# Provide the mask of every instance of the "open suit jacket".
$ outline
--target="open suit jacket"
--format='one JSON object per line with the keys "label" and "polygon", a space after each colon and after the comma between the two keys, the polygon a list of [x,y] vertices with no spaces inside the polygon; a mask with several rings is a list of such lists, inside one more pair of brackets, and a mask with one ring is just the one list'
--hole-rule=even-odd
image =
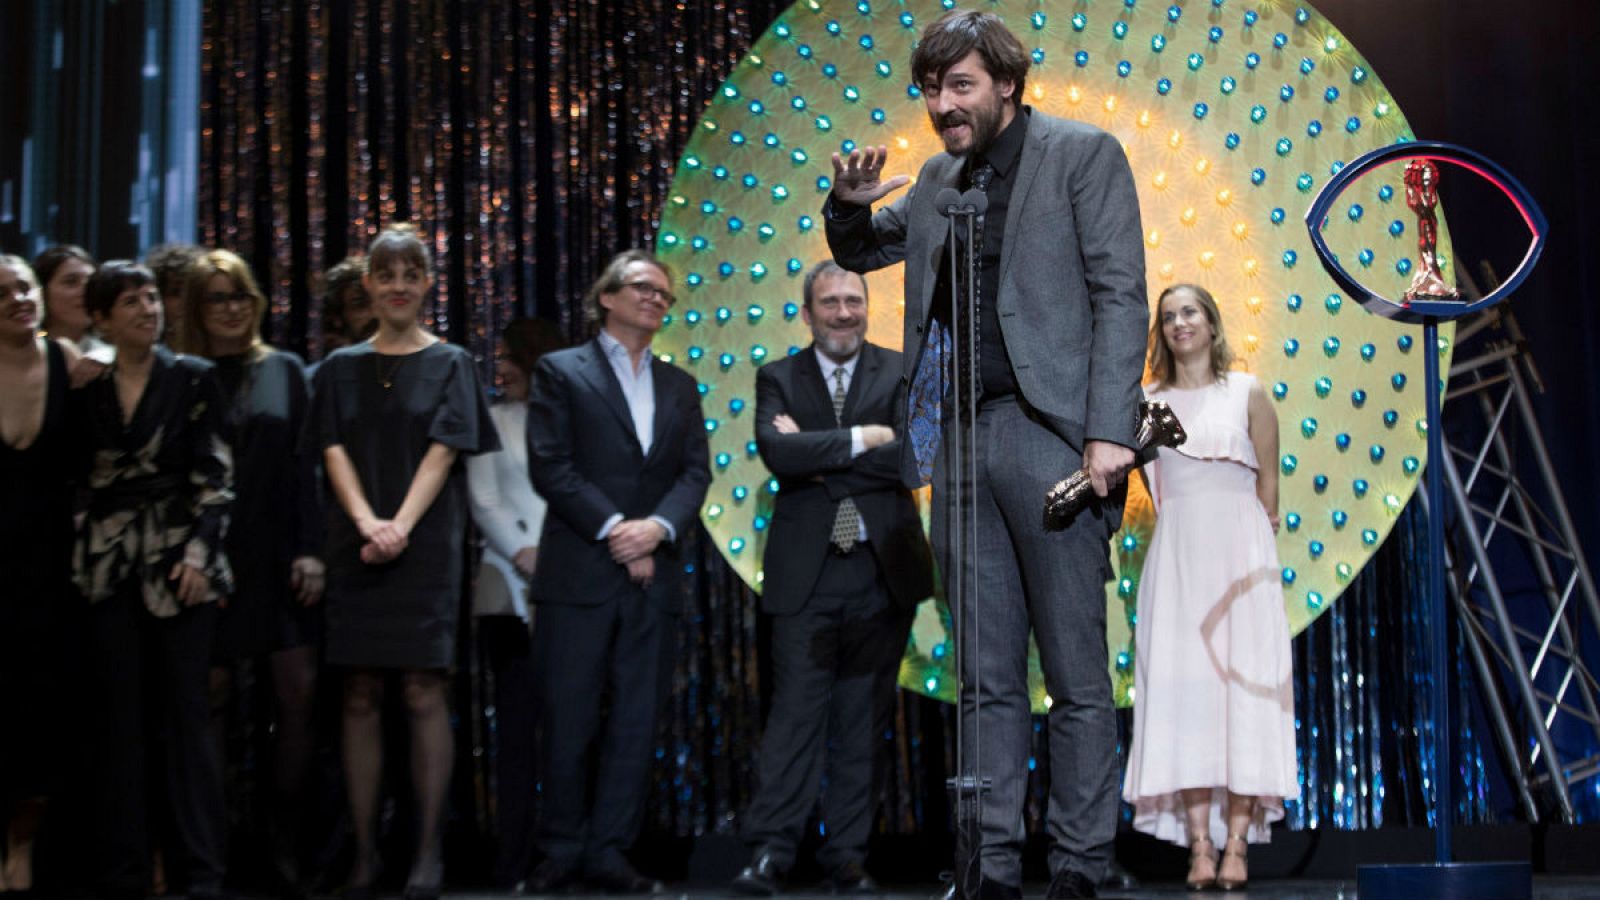
{"label": "open suit jacket", "polygon": [[657,358],[651,360],[655,400],[652,446],[648,456],[641,449],[621,386],[596,339],[582,345],[543,356],[534,372],[527,423],[529,473],[537,491],[549,504],[539,545],[541,557],[529,590],[533,602],[594,606],[637,590],[622,567],[611,559],[607,542],[595,539],[604,523],[617,512],[629,519],[658,515],[673,524],[678,541],[658,545],[652,596],[669,612],[679,612],[674,604],[682,569],[678,548],[694,525],[710,479],[707,441],[695,378]]}
{"label": "open suit jacket", "polygon": [[[983,315],[997,314],[1022,399],[1041,416],[1049,428],[1081,454],[1085,440],[1096,439],[1133,447],[1148,322],[1140,212],[1132,172],[1115,137],[1090,125],[1032,111],[1008,207],[996,297],[983,299]],[[829,247],[840,266],[863,273],[904,261],[905,299],[903,381],[910,386],[924,354],[939,267],[947,266],[945,243],[948,220],[937,211],[934,200],[943,188],[959,188],[964,159],[940,152],[925,163],[912,189],[871,216],[831,209],[825,217]],[[921,483],[909,440],[902,445],[902,473],[908,485]]]}
{"label": "open suit jacket", "polygon": [[[900,353],[865,342],[847,393],[841,422],[835,419],[831,387],[825,382],[813,347],[763,366],[756,375],[756,430],[759,452],[780,484],[764,554],[763,611],[777,615],[793,614],[804,606],[829,551],[833,523],[839,500],[853,496],[890,596],[897,605],[908,610],[932,593],[931,555],[914,502],[899,476],[900,438],[851,458],[851,426],[878,423],[903,433],[903,405],[899,400]],[[789,414],[802,430],[796,434],[780,434],[771,422],[779,414]]]}

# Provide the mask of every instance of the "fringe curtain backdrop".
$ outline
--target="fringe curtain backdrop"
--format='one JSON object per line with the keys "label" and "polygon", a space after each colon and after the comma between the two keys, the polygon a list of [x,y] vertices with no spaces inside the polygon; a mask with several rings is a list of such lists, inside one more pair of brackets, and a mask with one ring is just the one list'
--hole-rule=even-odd
{"label": "fringe curtain backdrop", "polygon": [[[431,242],[439,267],[438,289],[427,314],[437,332],[473,351],[489,375],[497,330],[513,316],[535,314],[561,322],[573,338],[581,332],[578,298],[603,261],[617,249],[650,245],[680,149],[712,91],[785,3],[702,0],[507,0],[485,4],[425,0],[215,0],[206,6],[202,63],[199,241],[236,250],[251,261],[271,298],[269,339],[315,358],[320,341],[319,275],[389,222],[414,220]],[[1303,796],[1290,805],[1290,827],[1364,828],[1425,823],[1431,803],[1426,767],[1438,736],[1429,732],[1426,650],[1420,629],[1421,517],[1414,508],[1335,607],[1295,641]],[[650,827],[673,835],[730,834],[751,793],[763,702],[755,599],[707,540],[696,538],[671,699],[661,729]],[[885,749],[892,757],[880,832],[943,834],[948,821],[943,782],[950,754],[950,708],[902,692]],[[457,814],[489,829],[494,720],[487,680],[463,629],[461,730],[473,751],[459,754]],[[1481,821],[1512,803],[1504,789],[1493,796],[1471,715],[1458,733],[1458,820]],[[1046,788],[1036,776],[1027,812],[1031,829],[1039,828]],[[1470,672],[1456,664],[1462,711],[1475,706]],[[1036,772],[1048,772],[1042,741],[1036,741]]]}

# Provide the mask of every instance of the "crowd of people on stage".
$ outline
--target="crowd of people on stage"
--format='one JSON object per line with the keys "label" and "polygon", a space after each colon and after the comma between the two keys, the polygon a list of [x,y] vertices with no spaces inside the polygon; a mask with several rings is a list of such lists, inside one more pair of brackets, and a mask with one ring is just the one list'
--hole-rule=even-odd
{"label": "crowd of people on stage", "polygon": [[[280,888],[306,890],[305,796],[316,739],[312,698],[335,679],[350,850],[344,897],[376,895],[389,711],[403,716],[413,813],[404,897],[438,897],[444,878],[441,834],[455,752],[449,695],[462,609],[478,617],[498,696],[496,885],[530,891],[660,892],[627,858],[643,823],[658,713],[671,684],[673,623],[682,612],[682,552],[711,480],[696,379],[651,352],[676,295],[673,272],[642,249],[612,257],[581,300],[589,338],[569,348],[553,323],[518,319],[499,336],[494,405],[469,353],[430,334],[420,316],[437,268],[419,232],[399,224],[324,274],[324,357],[314,366],[261,340],[268,301],[244,259],[225,249],[158,247],[144,261],[98,261],[78,246],[0,258],[0,687],[7,704],[0,767],[0,892],[33,888],[33,845],[70,778],[89,780],[84,862],[97,896],[141,897],[163,882],[196,898],[220,897],[229,883],[226,837],[239,796],[225,790],[234,683],[247,663],[271,701],[254,711],[272,746],[254,811]],[[1108,865],[1117,816],[1117,740],[1106,662],[1104,589],[1127,476],[1140,472],[1159,511],[1140,590],[1135,721],[1123,794],[1136,828],[1191,849],[1190,888],[1244,886],[1247,844],[1264,840],[1297,789],[1288,634],[1277,577],[1277,417],[1259,382],[1233,365],[1216,300],[1199,284],[1166,286],[1150,319],[1137,200],[1127,160],[1111,135],[1023,105],[1028,56],[996,15],[955,10],[926,28],[910,67],[945,151],[926,161],[915,189],[871,209],[910,180],[887,174],[883,147],[838,154],[823,217],[831,253],[805,274],[800,311],[813,343],[757,372],[755,440],[777,482],[760,609],[771,618],[772,710],[756,757],[757,789],[739,824],[752,856],[730,887],[759,897],[782,889],[816,809],[825,826],[816,860],[836,893],[876,893],[865,859],[895,678],[915,606],[934,592],[935,570],[972,585],[954,609],[961,680],[961,774],[974,784],[971,857],[955,873],[962,897],[1019,898],[1031,635],[1050,695],[1050,898],[1092,897]],[[988,193],[972,277],[944,262],[946,220],[932,201],[941,186]],[[903,352],[867,342],[867,270],[906,263]],[[1148,454],[1133,438],[1140,397],[1170,403],[1189,433],[1184,446]],[[1099,499],[1061,528],[1038,522],[1045,488],[1081,466]],[[931,543],[909,490],[933,483]],[[948,413],[965,390],[963,421]]]}

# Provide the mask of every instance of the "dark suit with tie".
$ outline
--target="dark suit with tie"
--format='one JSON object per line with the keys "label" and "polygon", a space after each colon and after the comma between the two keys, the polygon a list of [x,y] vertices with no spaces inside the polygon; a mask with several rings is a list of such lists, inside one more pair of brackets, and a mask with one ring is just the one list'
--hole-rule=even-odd
{"label": "dark suit with tie", "polygon": [[[1062,531],[1042,528],[1043,496],[1054,482],[1081,466],[1086,441],[1097,440],[1133,447],[1148,322],[1139,204],[1129,164],[1115,137],[1095,127],[1023,109],[987,151],[1000,179],[1009,179],[1000,229],[986,229],[981,256],[994,289],[980,300],[986,389],[993,342],[1002,342],[1008,370],[1001,394],[984,396],[977,415],[971,509],[979,522],[968,561],[978,587],[968,609],[957,612],[962,634],[962,704],[979,709],[963,721],[968,763],[981,748],[981,776],[992,779],[981,808],[983,875],[1006,885],[1019,886],[1028,747],[1028,637],[1033,630],[1049,697],[1050,803],[1048,818],[1051,870],[1071,870],[1096,883],[1108,864],[1117,811],[1116,729],[1107,666],[1104,585],[1111,574],[1107,541],[1120,521],[1123,492],[1086,509]],[[943,571],[950,571],[945,514],[954,478],[949,457],[956,430],[920,427],[935,416],[947,421],[948,390],[938,384],[941,335],[950,333],[948,279],[944,277],[946,222],[934,203],[942,188],[972,188],[973,161],[939,152],[925,163],[912,189],[876,212],[830,203],[825,211],[828,243],[838,264],[859,273],[905,262],[904,378],[911,410],[902,462],[907,483],[934,483],[933,535]]]}
{"label": "dark suit with tie", "polygon": [[[780,869],[788,869],[818,795],[826,762],[827,786],[821,802],[826,838],[817,861],[830,870],[863,860],[872,822],[882,733],[887,725],[896,676],[916,604],[932,593],[931,555],[913,498],[898,477],[899,439],[852,456],[852,425],[879,424],[902,430],[898,397],[900,354],[865,342],[850,374],[842,412],[836,416],[832,385],[825,382],[815,346],[761,367],[756,378],[756,432],[759,452],[780,483],[765,549],[762,610],[772,616],[773,699],[758,762],[758,793],[744,817],[743,837],[769,852]],[[836,512],[845,497],[853,498],[867,539],[845,553],[831,541]],[[772,420],[786,414],[800,427],[799,433],[779,433]]]}
{"label": "dark suit with tie", "polygon": [[[534,371],[527,424],[529,469],[535,488],[549,504],[540,543],[540,560],[529,591],[537,610],[534,644],[542,674],[543,787],[539,842],[547,857],[568,869],[615,870],[640,829],[648,785],[657,709],[670,680],[672,624],[679,612],[682,565],[678,545],[694,526],[710,479],[707,443],[695,378],[660,360],[649,361],[655,405],[650,449],[644,452],[626,397],[598,339],[542,358]],[[618,513],[626,520],[658,516],[674,528],[678,541],[663,541],[655,551],[655,582],[647,589],[633,583],[598,533]],[[609,695],[609,713],[602,722],[601,711]]]}

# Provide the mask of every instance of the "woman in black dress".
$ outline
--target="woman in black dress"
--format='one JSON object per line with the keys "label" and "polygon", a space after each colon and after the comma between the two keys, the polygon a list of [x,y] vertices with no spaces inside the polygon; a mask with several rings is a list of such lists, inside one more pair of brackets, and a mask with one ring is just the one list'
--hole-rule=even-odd
{"label": "woman in black dress", "polygon": [[5,706],[5,737],[0,740],[0,828],[3,834],[0,892],[25,892],[33,887],[32,850],[48,799],[58,785],[62,711],[68,707],[60,687],[66,674],[63,627],[71,597],[72,501],[72,445],[67,406],[68,368],[77,355],[61,342],[37,336],[43,294],[31,268],[18,256],[0,256],[0,386],[0,509],[0,665],[0,695]]}
{"label": "woman in black dress", "polygon": [[225,424],[234,459],[234,523],[224,541],[236,588],[219,617],[214,644],[212,678],[214,728],[222,734],[232,703],[234,672],[243,660],[262,660],[268,673],[275,707],[250,732],[271,738],[272,779],[266,822],[272,860],[284,887],[298,887],[298,857],[293,836],[302,831],[295,817],[312,754],[312,711],[317,681],[324,573],[314,454],[298,455],[296,446],[309,402],[308,384],[300,358],[264,345],[259,330],[268,303],[245,262],[231,251],[213,249],[194,262],[189,271],[177,344],[183,351],[211,359],[223,391]]}
{"label": "woman in black dress", "polygon": [[91,503],[74,551],[74,579],[89,604],[87,641],[100,708],[92,710],[99,729],[96,742],[100,831],[106,864],[100,896],[142,896],[150,880],[149,808],[145,799],[146,706],[159,708],[168,800],[187,867],[188,897],[219,897],[224,873],[222,777],[216,748],[209,735],[208,677],[218,601],[233,589],[223,544],[231,501],[232,460],[223,432],[221,392],[209,361],[175,354],[156,342],[162,328],[162,305],[151,271],[127,260],[105,263],[89,280],[85,300],[98,331],[116,350],[115,363],[80,392]]}
{"label": "woman in black dress", "polygon": [[453,663],[464,566],[464,537],[468,519],[465,478],[459,454],[493,451],[500,446],[470,354],[425,332],[417,317],[432,282],[431,257],[413,229],[402,227],[384,230],[369,246],[366,287],[378,311],[379,327],[372,340],[336,351],[318,368],[305,440],[320,451],[337,506],[328,510],[326,555],[329,571],[327,663],[346,668],[343,721],[345,771],[357,847],[347,895],[370,896],[378,865],[374,830],[383,757],[381,712],[385,673],[399,671],[410,725],[413,782],[419,822],[418,842],[406,888],[407,898],[438,897],[442,871],[439,831],[454,753],[447,698],[448,672]]}

